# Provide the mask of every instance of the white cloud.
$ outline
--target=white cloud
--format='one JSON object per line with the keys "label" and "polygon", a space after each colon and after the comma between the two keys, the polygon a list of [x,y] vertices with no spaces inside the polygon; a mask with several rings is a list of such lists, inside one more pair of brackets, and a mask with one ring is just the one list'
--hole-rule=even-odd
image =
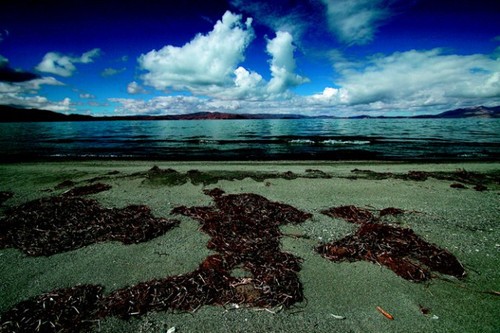
{"label": "white cloud", "polygon": [[278,31],[275,38],[271,40],[268,40],[267,47],[267,51],[272,57],[270,64],[270,69],[272,77],[268,85],[268,91],[273,94],[278,94],[286,92],[289,89],[309,81],[309,80],[294,73],[296,66],[293,53],[295,48],[293,44],[293,37],[289,32]]}
{"label": "white cloud", "polygon": [[2,100],[3,94],[12,93],[17,93],[21,92],[22,88],[18,85],[10,83],[0,81],[0,103],[3,104],[9,104],[7,103],[3,103],[3,98]]}
{"label": "white cloud", "polygon": [[147,114],[151,115],[160,114],[176,114],[189,113],[201,111],[206,111],[207,108],[205,104],[206,100],[195,96],[184,96],[162,96],[153,98],[149,100],[132,99],[122,98],[110,98],[109,102],[120,104],[115,110],[114,112],[127,115],[134,114]]}
{"label": "white cloud", "polygon": [[[245,113],[259,113],[264,112],[314,115],[325,114],[334,114],[340,116],[349,116],[370,113],[374,115],[398,114],[402,112],[406,114],[423,112],[430,113],[466,106],[500,104],[500,61],[489,56],[480,54],[466,55],[444,54],[442,50],[435,50],[398,52],[388,55],[379,55],[359,62],[351,61],[337,54],[335,67],[340,77],[332,87],[327,87],[321,92],[307,96],[298,96],[291,93],[285,94],[269,93],[268,89],[273,78],[284,78],[276,75],[267,83],[259,74],[240,67],[236,68],[233,74],[233,87],[215,90],[211,97],[181,96],[156,97],[149,100],[115,99],[110,101],[120,104],[115,111],[124,114],[178,114],[202,111],[215,111]],[[281,47],[276,49],[274,60],[293,75],[293,63]]]}
{"label": "white cloud", "polygon": [[126,69],[125,67],[119,69],[111,68],[106,68],[101,72],[101,76],[104,77],[108,77],[116,75],[121,73],[127,70]]}
{"label": "white cloud", "polygon": [[85,99],[94,99],[95,97],[95,96],[89,93],[80,93],[79,96],[80,98]]}
{"label": "white cloud", "polygon": [[41,109],[59,112],[66,111],[70,110],[71,102],[70,98],[66,98],[61,101],[56,102],[48,100],[46,97],[38,96],[21,96],[18,94],[9,94],[11,93],[4,94],[0,93],[0,104],[11,105],[17,106],[25,108],[32,108]]}
{"label": "white cloud", "polygon": [[205,35],[199,34],[190,42],[181,47],[168,45],[159,50],[153,50],[140,56],[138,60],[141,68],[149,72],[141,76],[145,84],[160,90],[171,88],[179,90],[186,89],[193,91],[203,91],[212,86],[222,87],[232,83],[231,76],[234,72],[238,64],[244,60],[244,52],[254,36],[252,26],[252,19],[248,18],[245,23],[242,23],[242,17],[227,11],[215,25],[212,31]]}
{"label": "white cloud", "polygon": [[392,14],[388,4],[395,1],[373,0],[321,0],[326,6],[329,25],[334,34],[343,42],[349,44],[357,44],[361,45],[372,41],[377,28]]}
{"label": "white cloud", "polygon": [[131,81],[127,86],[127,92],[130,94],[142,94],[147,93],[147,91],[135,81]]}
{"label": "white cloud", "polygon": [[[187,90],[194,94],[229,100],[236,99],[265,99],[282,97],[291,89],[309,80],[294,73],[296,66],[294,54],[293,36],[288,32],[278,31],[275,38],[267,40],[267,53],[271,56],[270,63],[271,80],[268,82],[258,73],[239,65],[244,59],[244,53],[250,43],[254,38],[251,17],[243,23],[241,15],[237,15],[227,11],[214,26],[213,30],[206,34],[198,34],[193,40],[181,47],[167,45],[158,51],[154,50],[140,56],[138,60],[141,69],[149,71],[140,77],[145,84],[160,90],[172,89],[180,91]],[[129,93],[138,93],[138,83],[131,83],[128,88]]]}
{"label": "white cloud", "polygon": [[306,98],[312,104],[322,105],[320,104],[327,105],[344,104],[348,102],[348,92],[342,88],[338,89],[336,88],[326,87],[323,92],[318,94],[314,94]]}
{"label": "white cloud", "polygon": [[69,111],[71,104],[70,98],[66,98],[61,101],[50,101],[45,97],[37,95],[42,86],[42,85],[63,86],[64,84],[52,77],[43,77],[21,82],[0,82],[0,104],[5,105],[13,105],[25,108],[36,108],[55,111]]}
{"label": "white cloud", "polygon": [[481,54],[465,55],[446,55],[439,49],[425,51],[412,50],[405,52],[397,52],[388,56],[381,56],[371,59],[366,63],[360,66],[339,64],[339,72],[343,78],[337,82],[346,97],[338,102],[352,105],[376,103],[383,103],[388,106],[392,105],[417,106],[444,104],[455,104],[467,100],[480,102],[490,98],[500,99],[500,61]]}
{"label": "white cloud", "polygon": [[252,90],[259,86],[263,79],[261,75],[255,72],[250,72],[244,68],[240,66],[234,72],[235,76],[236,76],[234,80],[235,86],[243,90]]}
{"label": "white cloud", "polygon": [[100,55],[100,49],[96,48],[82,54],[80,57],[73,57],[65,55],[55,52],[50,52],[46,54],[42,60],[36,67],[37,71],[44,72],[54,74],[61,76],[66,77],[72,76],[76,69],[75,64],[81,63],[84,64],[92,63],[94,58]]}
{"label": "white cloud", "polygon": [[39,78],[28,81],[23,82],[17,84],[20,86],[25,90],[38,90],[40,89],[42,85],[61,86],[62,86],[66,85],[53,77],[42,77],[40,78]]}

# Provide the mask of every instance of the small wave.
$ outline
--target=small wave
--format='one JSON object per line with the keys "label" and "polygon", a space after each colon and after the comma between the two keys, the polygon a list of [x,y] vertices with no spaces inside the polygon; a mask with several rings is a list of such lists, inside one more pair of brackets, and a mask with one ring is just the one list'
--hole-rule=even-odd
{"label": "small wave", "polygon": [[86,159],[95,158],[130,158],[137,157],[136,155],[126,154],[104,154],[106,153],[100,154],[73,154],[70,153],[66,154],[50,154],[46,156],[57,158],[82,158]]}
{"label": "small wave", "polygon": [[311,145],[336,145],[340,146],[349,145],[364,145],[369,144],[372,142],[365,140],[338,140],[334,139],[318,140],[317,141],[309,139],[293,139],[288,141],[289,144]]}
{"label": "small wave", "polygon": [[330,140],[325,140],[321,142],[322,144],[327,145],[364,145],[372,143],[370,141],[362,140],[338,140],[328,139]]}
{"label": "small wave", "polygon": [[198,143],[201,144],[218,144],[220,143],[216,140],[202,139],[198,140]]}
{"label": "small wave", "polygon": [[293,139],[295,140],[290,140],[289,143],[292,144],[315,144],[315,141],[307,139]]}

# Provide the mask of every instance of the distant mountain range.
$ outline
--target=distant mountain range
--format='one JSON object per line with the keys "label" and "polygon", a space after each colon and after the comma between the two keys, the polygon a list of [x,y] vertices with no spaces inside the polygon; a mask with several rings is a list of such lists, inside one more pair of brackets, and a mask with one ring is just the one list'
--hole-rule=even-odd
{"label": "distant mountain range", "polygon": [[375,117],[367,115],[348,117],[324,116],[316,116],[312,117],[303,115],[285,114],[241,114],[214,112],[201,112],[179,115],[165,115],[157,116],[145,115],[123,116],[105,116],[107,117],[73,114],[68,115],[51,111],[36,109],[23,109],[4,105],[0,105],[0,122],[46,122],[69,121],[102,121],[131,120],[201,120],[250,119],[383,119],[400,118],[423,119],[439,119],[462,118],[500,118],[500,106],[490,107],[481,106],[451,110],[435,115],[422,115],[406,117],[400,116],[393,117],[387,116],[381,116]]}

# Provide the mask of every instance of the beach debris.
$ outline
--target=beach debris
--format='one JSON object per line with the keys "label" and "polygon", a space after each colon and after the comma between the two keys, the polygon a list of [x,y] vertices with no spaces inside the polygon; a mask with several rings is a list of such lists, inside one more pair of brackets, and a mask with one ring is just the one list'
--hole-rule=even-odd
{"label": "beach debris", "polygon": [[335,218],[343,219],[351,223],[361,224],[374,222],[375,218],[369,210],[357,207],[352,205],[344,206],[330,208],[325,210],[321,211],[322,214]]}
{"label": "beach debris", "polygon": [[424,181],[430,178],[464,184],[479,186],[479,188],[486,187],[481,190],[487,190],[486,185],[490,185],[496,188],[500,185],[500,171],[492,171],[483,173],[466,171],[465,169],[457,169],[456,171],[448,172],[411,171],[407,173],[399,174],[387,172],[378,172],[369,170],[354,169],[350,171],[355,175],[347,177],[350,179],[370,179],[374,180],[393,179]]}
{"label": "beach debris", "polygon": [[344,316],[332,314],[329,315],[335,319],[340,320],[344,320],[347,318]]}
{"label": "beach debris", "polygon": [[422,304],[419,304],[419,308],[420,312],[424,315],[426,315],[430,314],[430,309],[421,305]]}
{"label": "beach debris", "polygon": [[488,188],[485,186],[481,184],[478,184],[472,188],[474,188],[474,190],[479,191],[486,191]]}
{"label": "beach debris", "polygon": [[389,172],[376,172],[371,170],[359,169],[356,168],[350,171],[357,176],[351,176],[348,178],[352,179],[365,178],[373,180],[381,180],[391,178],[395,176],[393,173]]}
{"label": "beach debris", "polygon": [[384,316],[388,319],[390,320],[394,320],[394,317],[389,313],[383,309],[379,306],[376,306],[376,310],[378,311]]}
{"label": "beach debris", "polygon": [[500,296],[500,291],[490,290],[486,291],[484,291],[484,293],[496,296]]}
{"label": "beach debris", "polygon": [[133,205],[122,208],[104,208],[94,200],[71,196],[55,196],[34,200],[9,210],[6,215],[0,221],[0,249],[11,247],[19,249],[31,256],[47,256],[80,248],[94,243],[106,241],[120,241],[125,244],[144,242],[160,236],[179,224],[179,221],[157,218],[152,215],[149,207],[142,205]]}
{"label": "beach debris", "polygon": [[408,179],[416,181],[424,181],[428,179],[429,175],[429,173],[421,171],[409,171],[407,175]]}
{"label": "beach debris", "polygon": [[378,219],[384,216],[390,215],[395,216],[400,215],[405,213],[406,211],[398,208],[390,207],[379,210],[379,217],[375,217],[368,209],[362,208],[357,207],[352,205],[347,205],[345,206],[335,207],[320,211],[323,214],[329,216],[333,218],[338,218],[343,219],[348,222],[357,224],[370,223],[374,223],[378,221]]}
{"label": "beach debris", "polygon": [[286,179],[290,180],[298,178],[298,175],[294,173],[291,171],[286,171],[286,172],[282,174],[282,176],[285,180]]}
{"label": "beach debris", "polygon": [[1,315],[0,328],[0,332],[14,332],[18,333],[29,332],[54,332],[69,333],[83,331],[89,331],[92,327],[96,318],[96,313],[102,294],[103,287],[98,285],[81,285],[71,288],[54,290],[48,293],[28,299],[19,303],[6,312]]}
{"label": "beach debris", "polygon": [[332,178],[332,176],[321,170],[317,169],[307,169],[305,170],[306,174],[306,177],[309,178],[321,178],[328,179]]}
{"label": "beach debris", "polygon": [[94,194],[105,191],[111,189],[111,185],[100,183],[96,183],[94,184],[76,187],[67,191],[63,193],[63,195],[68,196],[80,196]]}
{"label": "beach debris", "polygon": [[77,184],[74,181],[70,180],[66,180],[62,182],[55,186],[55,189],[58,190],[66,188],[75,186]]}
{"label": "beach debris", "polygon": [[381,210],[380,209],[379,216],[380,217],[384,217],[382,216],[390,215],[394,216],[403,214],[407,211],[401,209],[392,207],[388,207]]}
{"label": "beach debris", "polygon": [[[334,261],[353,261],[364,260],[385,266],[404,279],[416,282],[429,280],[432,276],[430,270],[460,278],[465,277],[466,273],[464,268],[457,258],[449,252],[423,240],[410,229],[380,223],[379,218],[375,218],[371,213],[363,209],[352,206],[342,206],[337,210],[343,213],[336,215],[351,223],[360,224],[358,230],[353,234],[333,242],[321,244],[316,247],[316,251],[325,258]],[[322,213],[331,216],[331,212],[338,212],[334,207]],[[398,209],[390,208],[389,213],[401,213]]]}
{"label": "beach debris", "polygon": [[[200,207],[178,207],[173,209],[173,213],[192,217],[201,224],[200,229],[211,237],[207,247],[219,253],[207,257],[194,272],[144,282],[112,292],[103,297],[101,286],[79,286],[72,288],[52,291],[20,303],[1,315],[0,327],[8,332],[36,332],[39,323],[47,332],[75,332],[88,330],[92,325],[109,316],[116,316],[126,319],[155,311],[177,310],[193,312],[205,305],[231,305],[235,307],[247,306],[263,308],[273,313],[303,300],[303,289],[298,275],[301,259],[280,250],[280,226],[288,223],[299,224],[312,216],[289,205],[270,201],[261,196],[250,193],[227,195],[220,188],[204,192],[213,198],[216,206]],[[101,209],[95,201],[76,197],[54,197],[31,202],[18,209],[36,215],[55,214],[54,209],[38,209],[46,206],[69,207],[69,211],[79,211],[74,205],[90,205],[98,215]],[[248,276],[234,276],[233,271],[241,268]],[[45,300],[54,300],[54,305],[48,310]],[[86,214],[93,217],[94,211],[86,210]],[[161,224],[156,224],[159,233]],[[0,225],[4,226],[6,221],[1,221]],[[31,225],[38,225],[31,220]]]}
{"label": "beach debris", "polygon": [[154,166],[145,173],[145,178],[144,183],[153,185],[176,186],[182,185],[189,182],[194,185],[202,185],[206,186],[216,184],[222,180],[233,181],[248,178],[258,182],[265,182],[265,186],[270,186],[269,179],[282,179],[291,180],[299,178],[331,178],[331,176],[323,172],[307,172],[303,174],[295,173],[291,171],[281,172],[261,172],[238,170],[233,171],[227,170],[202,171],[194,169],[184,173],[171,169],[162,169],[158,166]]}
{"label": "beach debris", "polygon": [[15,195],[13,194],[15,193],[8,191],[3,191],[1,192],[0,193],[0,205],[1,205],[6,201]]}
{"label": "beach debris", "polygon": [[225,300],[225,303],[245,304],[251,306],[260,307],[289,306],[302,300],[302,286],[297,274],[300,269],[300,259],[290,254],[280,250],[280,241],[281,233],[278,226],[290,223],[295,224],[300,223],[313,216],[288,205],[270,201],[259,195],[248,193],[227,195],[221,190],[217,188],[204,192],[213,198],[216,206],[210,207],[195,207],[189,208],[182,206],[173,209],[173,213],[185,215],[193,218],[202,224],[200,229],[208,234],[211,238],[207,247],[220,253],[228,274],[234,268],[239,267],[251,274],[251,278],[227,278],[229,294],[233,294],[232,298]]}
{"label": "beach debris", "polygon": [[175,326],[170,328],[165,332],[168,333],[175,333],[176,331],[176,327]]}

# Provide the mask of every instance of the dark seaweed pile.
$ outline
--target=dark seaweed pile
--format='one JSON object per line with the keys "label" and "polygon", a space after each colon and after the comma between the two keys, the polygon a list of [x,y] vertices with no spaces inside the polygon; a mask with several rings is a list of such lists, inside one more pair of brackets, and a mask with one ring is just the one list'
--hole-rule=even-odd
{"label": "dark seaweed pile", "polygon": [[[111,185],[100,183],[97,183],[89,185],[75,187],[70,190],[65,192],[64,195],[69,196],[80,196],[85,195],[94,194],[105,191],[111,189]],[[60,184],[60,185],[65,183],[64,182]]]}
{"label": "dark seaweed pile", "polygon": [[0,332],[11,333],[32,332],[56,332],[61,333],[82,332],[89,331],[95,323],[97,307],[102,296],[102,287],[95,285],[81,285],[75,287],[55,290],[45,294],[31,298],[25,301],[19,303],[1,316],[0,328]]}
{"label": "dark seaweed pile", "polygon": [[4,202],[13,197],[14,195],[14,193],[9,191],[1,191],[0,194],[0,206],[2,206]]}
{"label": "dark seaweed pile", "polygon": [[0,248],[16,248],[31,256],[47,256],[80,248],[90,244],[106,241],[120,241],[125,244],[144,242],[164,234],[169,230],[178,225],[179,221],[160,218],[154,218],[148,206],[134,205],[119,209],[115,208],[111,209],[100,206],[98,202],[94,200],[70,196],[57,196],[35,200],[11,209],[4,218],[0,219]]}
{"label": "dark seaweed pile", "polygon": [[155,165],[143,175],[147,178],[143,181],[148,184],[172,186],[177,186],[185,184],[189,182],[195,185],[203,184],[204,186],[216,184],[222,180],[234,181],[249,178],[259,182],[270,179],[283,179],[290,180],[300,178],[320,178],[327,179],[332,177],[321,170],[307,169],[305,174],[297,174],[290,171],[284,172],[266,172],[244,171],[210,171],[190,170],[185,173],[179,172],[170,168],[166,169],[162,169]]}
{"label": "dark seaweed pile", "polygon": [[[172,310],[193,311],[204,305],[224,305],[230,303],[261,307],[283,306],[288,307],[303,300],[302,285],[297,274],[300,269],[300,259],[280,250],[280,233],[279,226],[289,223],[301,223],[312,216],[285,204],[272,202],[261,196],[253,194],[225,195],[220,188],[205,192],[214,198],[215,206],[203,207],[177,207],[172,212],[192,217],[200,222],[202,230],[212,237],[207,246],[219,253],[206,258],[195,271],[187,274],[148,281],[126,288],[115,291],[106,297],[102,297],[102,287],[85,285],[67,289],[56,290],[20,303],[2,315],[0,322],[0,332],[75,332],[88,330],[98,320],[108,316],[117,316],[124,318],[141,315],[151,311]],[[241,269],[248,273],[248,277],[237,277],[232,274],[234,269]],[[71,197],[63,197],[56,200],[85,200]],[[42,208],[38,213],[45,213]]]}
{"label": "dark seaweed pile", "polygon": [[412,230],[379,223],[382,216],[403,214],[403,210],[391,207],[381,210],[378,218],[374,216],[368,210],[352,206],[343,206],[322,211],[328,216],[341,218],[349,222],[361,225],[355,233],[340,240],[318,246],[315,250],[324,257],[333,261],[353,261],[364,260],[384,265],[405,279],[417,282],[429,280],[432,276],[430,270],[460,278],[464,277],[466,273],[461,263],[449,252],[425,241],[415,234]]}
{"label": "dark seaweed pile", "polygon": [[[453,172],[438,172],[416,171],[410,171],[405,174],[397,174],[389,172],[377,172],[370,170],[354,169],[350,171],[355,175],[348,178],[355,179],[361,178],[364,179],[372,179],[377,180],[393,178],[394,179],[420,181],[424,181],[430,178],[441,180],[454,182],[452,187],[457,188],[465,188],[464,184],[474,185],[474,189],[478,191],[484,191],[488,189],[486,185],[497,188],[500,184],[500,173],[497,171],[486,173],[469,172],[464,169],[459,169]],[[457,186],[457,184],[461,185],[463,186]]]}
{"label": "dark seaweed pile", "polygon": [[[302,287],[297,273],[300,269],[300,259],[290,254],[280,251],[280,234],[279,226],[291,223],[298,224],[310,218],[311,214],[303,212],[285,204],[272,202],[261,196],[254,194],[224,195],[223,191],[218,188],[206,193],[214,198],[215,207],[195,207],[191,208],[181,207],[175,208],[173,212],[192,217],[201,223],[201,229],[212,237],[207,247],[220,253],[228,275],[233,268],[241,268],[250,273],[253,277],[230,281],[230,284],[247,285],[244,290],[251,290],[256,296],[251,299],[250,305],[262,307],[282,305],[289,306],[302,300]],[[234,299],[230,301],[239,303]]]}
{"label": "dark seaweed pile", "polygon": [[365,209],[356,207],[351,205],[347,206],[334,207],[321,212],[328,216],[335,218],[340,218],[346,220],[347,222],[359,224],[375,222],[375,218],[371,212]]}

